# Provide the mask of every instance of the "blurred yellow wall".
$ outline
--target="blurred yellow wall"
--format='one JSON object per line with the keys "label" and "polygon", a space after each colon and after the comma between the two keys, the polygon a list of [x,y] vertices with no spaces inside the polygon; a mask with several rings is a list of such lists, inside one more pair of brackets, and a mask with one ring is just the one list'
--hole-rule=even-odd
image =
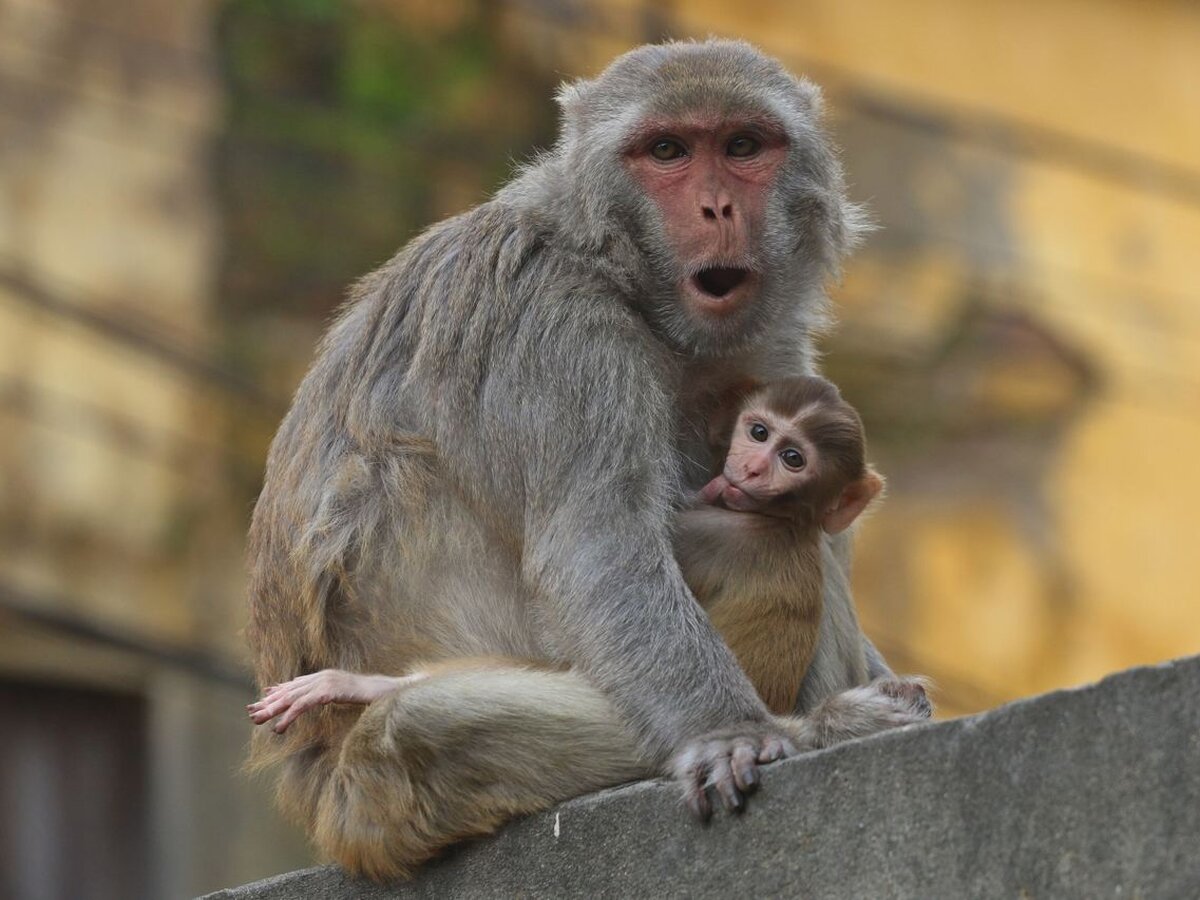
{"label": "blurred yellow wall", "polygon": [[[214,4],[140,4],[111,0],[85,5],[46,0],[0,4],[0,683],[15,696],[24,684],[54,686],[45,696],[135,700],[145,741],[137,789],[124,798],[102,733],[57,728],[54,708],[17,723],[5,707],[5,773],[24,789],[0,792],[0,880],[21,896],[188,896],[295,866],[309,858],[296,832],[278,822],[264,788],[238,776],[249,731],[240,707],[251,697],[249,679],[239,667],[245,501],[230,487],[229,472],[240,466],[261,472],[261,458],[241,462],[220,431],[233,410],[264,405],[252,389],[211,361],[218,338],[211,312],[222,235],[210,151],[220,125],[222,87],[212,54]],[[73,849],[103,847],[95,823],[146,835],[127,861]],[[77,752],[90,775],[86,797],[60,761]],[[137,884],[111,881],[127,865]]]}
{"label": "blurred yellow wall", "polygon": [[833,131],[844,148],[852,196],[872,206],[881,228],[848,264],[844,283],[833,291],[842,324],[827,344],[829,370],[865,412],[877,460],[891,481],[889,500],[861,532],[856,581],[863,620],[900,667],[931,673],[943,683],[943,712],[966,711],[1016,696],[1087,681],[1113,670],[1200,651],[1200,600],[1193,554],[1200,527],[1200,334],[1200,8],[1189,2],[1030,0],[1006,3],[918,2],[692,2],[664,4],[612,0],[571,5],[571,14],[553,15],[545,4],[510,3],[511,38],[566,74],[594,74],[616,53],[649,38],[718,35],[749,39],[825,87]]}

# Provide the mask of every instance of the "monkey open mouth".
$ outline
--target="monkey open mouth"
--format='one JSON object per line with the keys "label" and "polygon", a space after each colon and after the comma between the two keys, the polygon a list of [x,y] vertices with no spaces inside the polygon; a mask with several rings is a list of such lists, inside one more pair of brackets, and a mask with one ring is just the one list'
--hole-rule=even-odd
{"label": "monkey open mouth", "polygon": [[693,281],[700,291],[711,297],[720,299],[735,290],[749,279],[751,274],[749,270],[743,268],[729,267],[710,267],[702,270],[694,276]]}

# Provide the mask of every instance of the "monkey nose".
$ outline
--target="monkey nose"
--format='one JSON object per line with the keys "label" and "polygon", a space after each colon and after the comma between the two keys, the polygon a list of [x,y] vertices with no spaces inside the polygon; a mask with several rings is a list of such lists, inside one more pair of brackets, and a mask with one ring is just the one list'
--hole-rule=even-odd
{"label": "monkey nose", "polygon": [[714,222],[723,221],[733,221],[734,213],[733,205],[729,203],[712,202],[712,203],[703,204],[701,208],[703,219]]}

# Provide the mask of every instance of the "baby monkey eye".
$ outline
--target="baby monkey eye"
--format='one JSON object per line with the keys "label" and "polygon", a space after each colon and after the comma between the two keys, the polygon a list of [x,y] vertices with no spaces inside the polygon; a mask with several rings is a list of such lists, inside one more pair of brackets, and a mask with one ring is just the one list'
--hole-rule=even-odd
{"label": "baby monkey eye", "polygon": [[806,462],[804,457],[800,452],[793,448],[789,448],[784,450],[780,453],[780,457],[786,467],[793,470],[799,470],[805,467]]}
{"label": "baby monkey eye", "polygon": [[761,148],[761,143],[756,139],[747,135],[742,135],[732,139],[727,146],[727,154],[732,157],[739,158],[745,158],[753,156],[758,153]]}
{"label": "baby monkey eye", "polygon": [[686,155],[686,151],[682,145],[676,141],[668,139],[663,139],[654,143],[651,148],[650,152],[653,157],[660,161],[669,161],[682,157]]}
{"label": "baby monkey eye", "polygon": [[749,434],[752,439],[758,442],[762,442],[766,440],[769,434],[768,430],[763,424],[755,422],[749,427]]}

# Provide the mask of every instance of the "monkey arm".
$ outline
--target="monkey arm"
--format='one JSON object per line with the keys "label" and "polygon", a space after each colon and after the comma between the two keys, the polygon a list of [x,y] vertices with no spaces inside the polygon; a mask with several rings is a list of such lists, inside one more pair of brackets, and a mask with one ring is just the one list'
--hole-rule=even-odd
{"label": "monkey arm", "polygon": [[722,726],[767,720],[767,712],[732,655],[694,599],[671,552],[664,512],[621,498],[618,491],[588,490],[581,484],[571,500],[534,525],[524,568],[537,601],[547,610],[557,636],[576,667],[607,693],[641,740],[651,759],[662,762],[688,739]]}
{"label": "monkey arm", "polygon": [[649,758],[661,763],[692,737],[741,722],[766,722],[768,712],[688,589],[671,549],[670,526],[676,483],[673,395],[666,387],[668,376],[651,340],[631,319],[610,314],[604,321],[546,339],[511,358],[522,385],[504,384],[505,370],[497,371],[485,395],[505,399],[521,393],[523,415],[488,418],[490,428],[515,430],[507,439],[526,450],[520,477],[525,489],[522,573],[565,657],[606,693],[640,739]]}
{"label": "monkey arm", "polygon": [[607,696],[641,747],[652,770],[671,772],[682,786],[686,803],[696,816],[707,818],[712,812],[707,790],[711,785],[729,811],[741,808],[743,793],[757,784],[756,765],[796,753],[798,745],[787,725],[771,716],[729,649],[687,589],[664,536],[624,508],[584,503],[562,509],[541,530],[525,564],[529,579],[576,668]]}

